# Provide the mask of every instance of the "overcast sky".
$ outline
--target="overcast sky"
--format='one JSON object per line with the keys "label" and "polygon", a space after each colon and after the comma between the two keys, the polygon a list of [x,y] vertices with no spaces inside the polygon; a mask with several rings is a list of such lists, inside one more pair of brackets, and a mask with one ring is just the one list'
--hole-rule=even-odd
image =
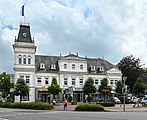
{"label": "overcast sky", "polygon": [[132,54],[135,58],[140,58],[142,64],[145,63],[147,67],[147,0],[0,0],[0,73],[5,71],[8,73],[13,73],[13,50],[12,45],[14,42],[15,35],[17,38],[20,23],[24,18],[20,15],[21,7],[25,3],[25,11],[26,21],[30,23],[32,37],[34,37],[37,50],[36,54],[45,55],[61,55],[66,55],[70,52],[74,54],[79,53],[79,56],[83,57],[86,55],[89,57],[101,58],[103,57],[111,63],[116,64],[124,57]]}

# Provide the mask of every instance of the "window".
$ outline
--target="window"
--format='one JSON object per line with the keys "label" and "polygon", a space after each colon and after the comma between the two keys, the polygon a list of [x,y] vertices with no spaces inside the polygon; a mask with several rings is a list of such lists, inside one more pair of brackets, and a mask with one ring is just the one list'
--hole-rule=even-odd
{"label": "window", "polygon": [[98,79],[95,79],[95,85],[98,85],[98,81],[99,83]]}
{"label": "window", "polygon": [[97,69],[98,72],[103,72],[104,71],[104,67],[102,66],[98,66]]}
{"label": "window", "polygon": [[41,70],[45,69],[45,64],[44,63],[40,63],[40,69],[43,69]]}
{"label": "window", "polygon": [[65,78],[64,79],[64,85],[67,85],[68,84],[67,81],[69,79]]}
{"label": "window", "polygon": [[91,66],[90,69],[91,67],[91,71],[95,71],[95,66]]}
{"label": "window", "polygon": [[80,65],[80,70],[83,70],[83,65]]}
{"label": "window", "polygon": [[20,78],[23,79],[24,79],[24,76],[21,75]]}
{"label": "window", "polygon": [[80,85],[83,85],[83,79],[80,79],[79,82]]}
{"label": "window", "polygon": [[113,85],[113,80],[110,80],[110,84]]}
{"label": "window", "polygon": [[67,64],[64,64],[64,69],[67,69]]}
{"label": "window", "polygon": [[41,77],[37,78],[37,84],[40,85],[41,83],[41,78],[39,78]]}
{"label": "window", "polygon": [[20,78],[25,80],[26,83],[30,83],[30,76],[28,75],[20,75]]}
{"label": "window", "polygon": [[30,76],[26,76],[26,80],[25,78],[26,82],[26,83],[30,83]]}
{"label": "window", "polygon": [[75,78],[72,78],[72,85],[75,85]]}
{"label": "window", "polygon": [[49,80],[48,82],[49,78],[45,78],[45,84],[48,84],[49,82]]}
{"label": "window", "polygon": [[28,56],[28,64],[31,64],[31,56]]}
{"label": "window", "polygon": [[72,64],[72,69],[75,69],[75,64]]}
{"label": "window", "polygon": [[55,64],[51,64],[51,69],[54,70],[56,69],[56,65]]}
{"label": "window", "polygon": [[20,100],[25,101],[29,101],[29,92],[26,96],[22,96],[22,99]]}
{"label": "window", "polygon": [[117,84],[117,80],[115,80],[115,84]]}
{"label": "window", "polygon": [[20,64],[22,64],[22,57],[23,56],[19,55],[18,62]]}
{"label": "window", "polygon": [[23,64],[26,64],[26,57],[24,57],[23,60]]}

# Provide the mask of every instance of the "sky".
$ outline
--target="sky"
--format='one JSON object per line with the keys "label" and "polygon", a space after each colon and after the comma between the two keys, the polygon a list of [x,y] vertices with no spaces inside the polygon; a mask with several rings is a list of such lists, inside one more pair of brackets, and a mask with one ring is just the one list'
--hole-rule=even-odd
{"label": "sky", "polygon": [[20,13],[22,5],[25,5],[25,22],[29,22],[31,29],[31,36],[34,37],[35,43],[37,47],[36,54],[43,55],[48,55],[59,56],[60,54],[64,56],[69,54],[70,52],[76,55],[78,51],[79,56],[84,57],[86,56],[92,58],[104,58],[113,64],[117,64],[123,57],[131,55],[141,60],[141,64],[145,64],[145,68],[147,65],[147,4],[147,0],[0,0],[0,73],[5,72],[9,73],[13,73],[13,49],[12,44],[14,44],[14,40],[18,35],[19,27],[20,23],[24,21],[24,17]]}

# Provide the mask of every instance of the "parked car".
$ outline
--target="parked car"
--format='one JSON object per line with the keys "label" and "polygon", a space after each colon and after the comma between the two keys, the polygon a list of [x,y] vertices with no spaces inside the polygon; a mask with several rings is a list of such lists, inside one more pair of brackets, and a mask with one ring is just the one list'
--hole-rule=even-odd
{"label": "parked car", "polygon": [[[125,100],[125,102],[126,104],[133,103],[133,100],[132,102],[131,97],[127,97],[126,95]],[[121,103],[124,103],[124,96],[119,96],[118,98],[120,99]]]}
{"label": "parked car", "polygon": [[147,104],[147,97],[143,97],[141,100],[141,104],[144,106],[146,106]]}
{"label": "parked car", "polygon": [[117,103],[121,103],[121,101],[116,97],[112,97],[108,100],[111,102]]}

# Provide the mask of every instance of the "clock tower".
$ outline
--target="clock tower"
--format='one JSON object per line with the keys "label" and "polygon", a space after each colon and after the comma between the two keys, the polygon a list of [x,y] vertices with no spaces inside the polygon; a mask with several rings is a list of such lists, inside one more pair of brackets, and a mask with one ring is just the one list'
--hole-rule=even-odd
{"label": "clock tower", "polygon": [[[14,66],[13,71],[14,69],[14,81],[15,85],[18,79],[19,78],[23,78],[28,86],[29,86],[29,94],[27,96],[23,96],[22,99],[22,101],[31,102],[35,101],[35,57],[36,47],[34,41],[31,36],[30,30],[30,26],[28,25],[20,25],[19,33],[17,39],[15,36],[15,40],[13,45],[14,55]],[[19,102],[20,101],[20,97],[19,96],[15,96],[15,102]]]}

